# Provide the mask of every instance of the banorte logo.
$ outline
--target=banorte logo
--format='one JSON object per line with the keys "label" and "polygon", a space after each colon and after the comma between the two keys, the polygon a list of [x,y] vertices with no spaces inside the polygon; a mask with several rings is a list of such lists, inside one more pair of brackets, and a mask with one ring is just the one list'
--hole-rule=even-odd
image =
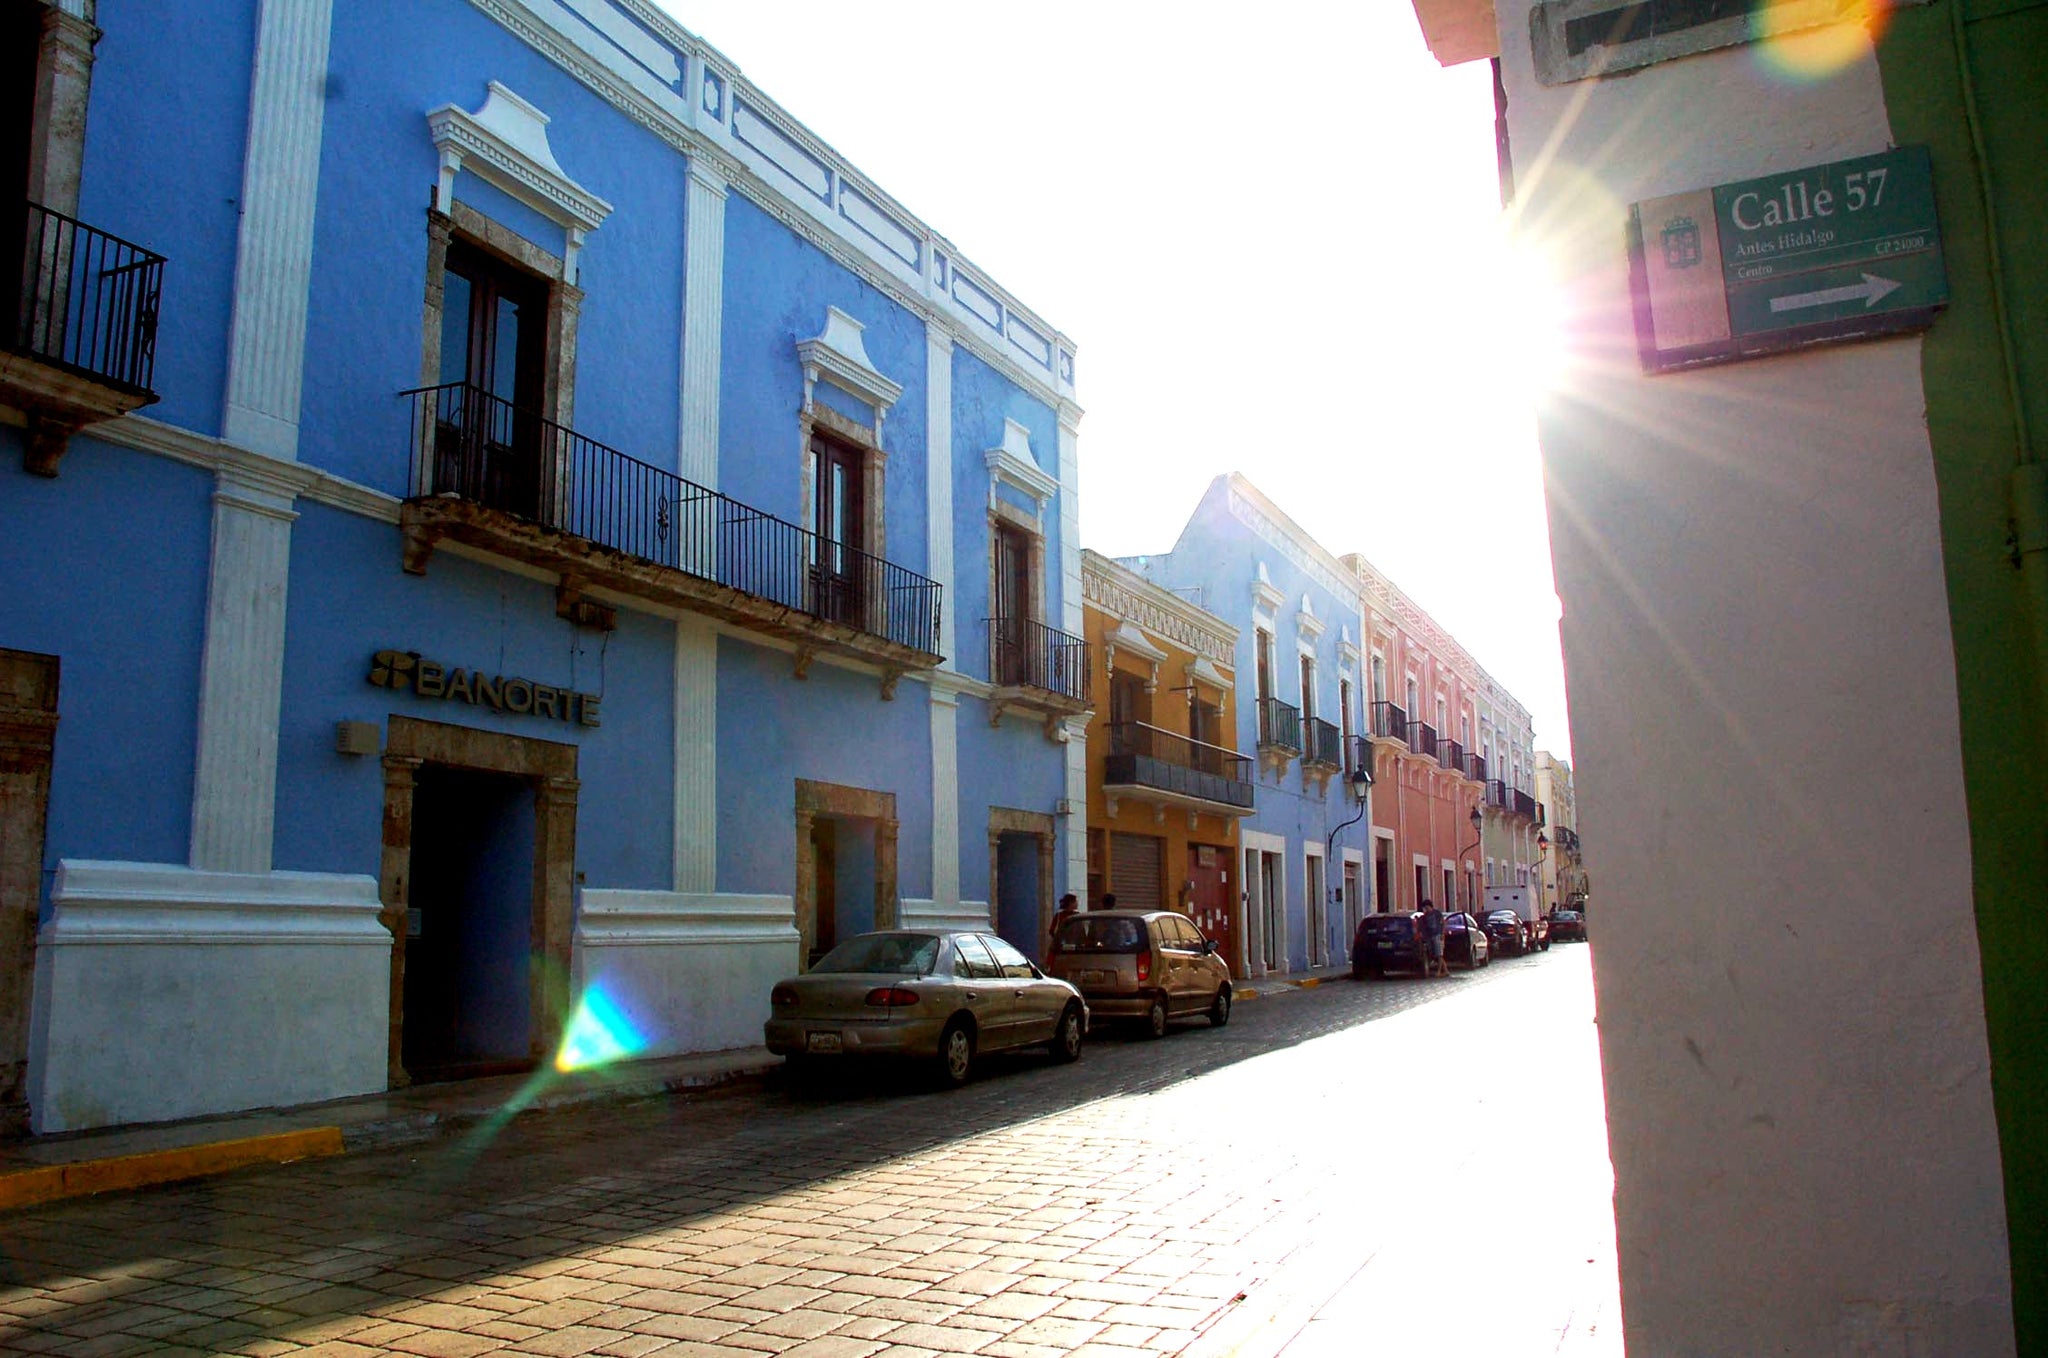
{"label": "banorte logo", "polygon": [[372,685],[400,690],[412,687],[419,660],[418,654],[393,650],[380,650],[374,654],[368,680]]}

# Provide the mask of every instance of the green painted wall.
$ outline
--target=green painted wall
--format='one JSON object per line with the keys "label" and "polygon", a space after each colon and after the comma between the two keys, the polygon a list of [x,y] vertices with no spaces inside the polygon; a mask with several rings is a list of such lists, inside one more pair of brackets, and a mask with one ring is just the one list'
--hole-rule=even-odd
{"label": "green painted wall", "polygon": [[[2048,610],[2030,609],[2028,587],[2010,549],[2013,468],[2025,457],[2011,392],[2018,387],[2038,460],[2048,455],[2048,153],[2048,0],[1940,0],[1897,9],[1878,49],[1894,140],[1931,146],[1953,305],[1926,337],[1923,366],[1956,653],[1963,757],[1971,822],[1976,905],[1995,1096],[2004,1163],[2019,1353],[2048,1356],[2048,927],[2048,671]],[[1964,97],[1965,71],[1973,85],[2000,257],[1993,266],[1980,169]],[[2008,342],[2002,343],[1993,297],[1994,266],[2006,306]],[[1911,825],[1912,788],[1895,788],[1903,823]],[[1952,7],[1965,4],[1960,42]],[[2035,568],[2048,573],[2048,551]]]}

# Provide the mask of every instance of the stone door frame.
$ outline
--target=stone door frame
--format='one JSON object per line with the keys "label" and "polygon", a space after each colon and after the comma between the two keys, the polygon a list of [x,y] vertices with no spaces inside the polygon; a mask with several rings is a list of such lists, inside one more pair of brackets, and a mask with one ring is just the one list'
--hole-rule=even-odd
{"label": "stone door frame", "polygon": [[1002,835],[1008,833],[1032,835],[1037,839],[1039,866],[1039,917],[1035,940],[1041,943],[1049,937],[1054,910],[1054,862],[1058,823],[1054,815],[991,806],[988,821],[990,930],[999,933],[1001,917],[999,885],[999,842]]}
{"label": "stone door frame", "polygon": [[34,957],[58,707],[60,660],[55,656],[0,648],[0,816],[19,818],[18,833],[0,834],[0,1137],[27,1135],[30,1125],[27,1085],[28,1046],[34,981]]}
{"label": "stone door frame", "polygon": [[516,776],[528,782],[535,791],[535,842],[533,862],[529,1056],[538,1064],[547,1061],[559,1044],[568,1015],[573,913],[576,823],[579,791],[577,746],[392,715],[388,723],[384,753],[385,787],[380,875],[381,920],[392,932],[388,1062],[389,1086],[400,1089],[411,1082],[402,1060],[406,927],[411,874],[413,817],[417,771],[424,764]]}
{"label": "stone door frame", "polygon": [[795,921],[799,936],[798,971],[807,970],[817,930],[817,895],[816,866],[811,839],[814,819],[822,816],[873,821],[876,835],[874,879],[875,929],[895,929],[901,920],[897,895],[897,843],[899,828],[894,793],[802,779],[795,779],[794,820],[797,851],[793,902]]}

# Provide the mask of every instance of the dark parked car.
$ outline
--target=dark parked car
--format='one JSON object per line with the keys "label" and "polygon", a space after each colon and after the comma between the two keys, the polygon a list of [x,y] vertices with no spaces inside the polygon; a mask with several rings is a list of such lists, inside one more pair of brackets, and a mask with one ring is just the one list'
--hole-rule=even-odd
{"label": "dark parked car", "polygon": [[1471,971],[1490,964],[1491,950],[1486,930],[1475,916],[1462,912],[1452,912],[1445,915],[1445,957],[1447,963],[1461,965]]}
{"label": "dark parked car", "polygon": [[1379,976],[1392,969],[1410,969],[1420,972],[1424,969],[1423,946],[1416,912],[1371,913],[1362,918],[1354,935],[1352,947],[1352,976],[1356,979]]}
{"label": "dark parked car", "polygon": [[1492,910],[1484,917],[1483,926],[1495,953],[1507,956],[1523,956],[1530,948],[1524,923],[1513,909]]}
{"label": "dark parked car", "polygon": [[1573,939],[1586,942],[1588,937],[1583,911],[1566,907],[1555,908],[1550,917],[1550,938],[1558,940]]}

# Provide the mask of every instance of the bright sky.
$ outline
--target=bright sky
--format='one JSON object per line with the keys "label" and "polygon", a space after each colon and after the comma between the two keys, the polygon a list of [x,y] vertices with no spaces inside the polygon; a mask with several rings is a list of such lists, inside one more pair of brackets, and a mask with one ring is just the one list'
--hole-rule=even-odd
{"label": "bright sky", "polygon": [[1083,544],[1113,556],[1169,550],[1205,485],[1226,470],[1245,473],[1333,553],[1362,552],[1427,609],[1534,713],[1538,745],[1569,754],[1548,541],[1529,403],[1525,272],[1507,269],[1496,176],[1490,72],[1483,62],[1445,71],[1429,56],[1406,0],[1226,7],[1047,0],[1027,6],[908,0],[861,4],[815,0],[659,0],[681,23],[736,61],[749,78],[1078,345]]}

